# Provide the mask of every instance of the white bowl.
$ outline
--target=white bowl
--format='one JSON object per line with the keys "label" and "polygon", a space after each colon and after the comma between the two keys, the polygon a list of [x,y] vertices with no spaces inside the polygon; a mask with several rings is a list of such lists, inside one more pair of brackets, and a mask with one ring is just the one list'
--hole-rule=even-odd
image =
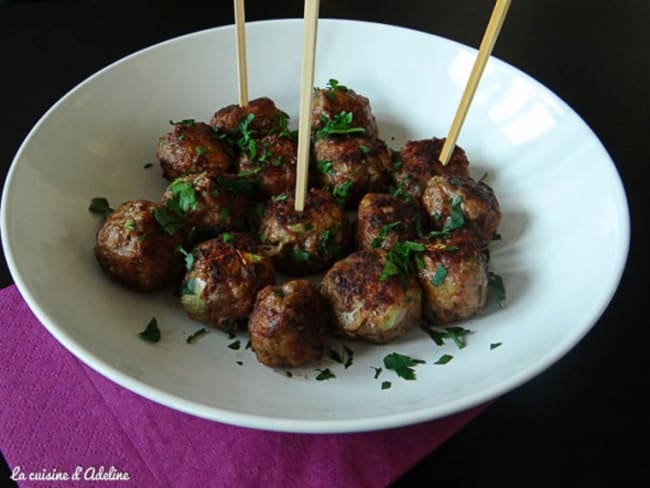
{"label": "white bowl", "polygon": [[[461,351],[451,343],[438,348],[421,329],[386,347],[354,344],[355,360],[350,368],[326,362],[337,378],[318,382],[313,367],[298,371],[291,377],[258,364],[250,350],[229,350],[230,339],[217,331],[189,346],[184,339],[202,326],[188,319],[170,292],[147,295],[129,291],[108,280],[95,261],[93,247],[98,221],[87,209],[91,197],[106,196],[113,205],[136,197],[158,200],[165,185],[158,168],[143,169],[144,163],[153,162],[156,139],[169,129],[168,119],[208,119],[217,108],[237,101],[233,27],[195,33],[148,48],[107,67],[72,90],[41,118],[20,148],[9,173],[2,200],[2,236],[9,267],[21,293],[37,317],[66,348],[101,374],[148,399],[201,417],[249,427],[296,432],[346,432],[393,427],[437,418],[492,399],[540,373],[574,346],[598,319],[616,290],[626,259],[629,241],[629,218],[625,195],[613,162],[592,131],[563,101],[527,75],[495,58],[490,60],[460,138],[472,162],[471,173],[478,178],[486,171],[502,206],[501,240],[492,247],[492,267],[503,277],[508,294],[504,310],[489,310],[459,325],[475,332]],[[395,149],[408,139],[446,135],[476,51],[439,37],[392,26],[337,20],[320,21],[316,79],[321,86],[331,77],[369,97],[384,139]],[[295,119],[297,114],[302,23],[296,19],[248,24],[250,97],[269,96]],[[391,351],[428,361],[417,367],[417,381],[404,381],[386,369],[374,380],[374,370]],[[153,315],[158,319],[163,339],[153,346],[137,336]],[[432,363],[445,353],[455,356],[445,366]],[[393,382],[389,390],[379,388],[385,380]]]}

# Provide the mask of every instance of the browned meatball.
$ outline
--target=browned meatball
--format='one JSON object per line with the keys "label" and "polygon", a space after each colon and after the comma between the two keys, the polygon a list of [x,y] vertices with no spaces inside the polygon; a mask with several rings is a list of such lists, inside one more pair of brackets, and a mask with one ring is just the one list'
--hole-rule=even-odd
{"label": "browned meatball", "polygon": [[380,249],[389,250],[397,241],[412,240],[417,237],[418,221],[421,217],[418,208],[405,202],[397,197],[387,194],[367,193],[361,201],[358,208],[355,238],[357,249],[362,250]]}
{"label": "browned meatball", "polygon": [[226,330],[231,330],[247,319],[252,310],[257,292],[267,285],[274,283],[275,279],[272,261],[261,254],[259,246],[250,235],[236,233],[225,233],[220,236],[197,245],[192,252],[193,262],[191,267],[184,277],[182,288],[181,303],[190,318]]}
{"label": "browned meatball", "polygon": [[372,114],[369,100],[365,97],[344,86],[339,84],[334,80],[330,80],[328,87],[321,89],[315,89],[312,101],[312,129],[319,139],[318,133],[328,122],[335,121],[344,112],[351,115],[351,120],[346,121],[347,127],[362,128],[364,135],[372,138],[377,137],[378,131],[375,118]]}
{"label": "browned meatball", "polygon": [[426,318],[437,324],[444,324],[469,317],[475,313],[485,305],[488,291],[488,276],[485,255],[471,230],[461,229],[423,242],[426,249],[423,255],[424,266],[418,275],[424,297],[423,311]]}
{"label": "browned meatball", "polygon": [[422,292],[415,276],[403,277],[393,276],[381,281],[386,255],[385,251],[375,250],[373,251],[359,251],[334,264],[324,277],[321,286],[321,292],[333,309],[337,331],[345,337],[362,339],[376,343],[387,343],[405,334],[420,320],[422,309]]}
{"label": "browned meatball", "polygon": [[229,172],[232,162],[232,151],[226,142],[222,140],[209,125],[189,119],[181,122],[174,123],[172,131],[160,138],[159,143],[156,149],[156,154],[160,161],[164,177],[170,181],[185,174],[206,171],[217,174]]}
{"label": "browned meatball", "polygon": [[493,190],[485,183],[476,181],[469,177],[447,176],[435,176],[428,182],[422,198],[423,205],[433,227],[438,230],[463,225],[473,231],[480,242],[485,245],[491,240],[500,222],[501,214],[498,202]]}
{"label": "browned meatball", "polygon": [[197,232],[207,234],[215,234],[227,230],[243,230],[246,226],[246,218],[248,202],[248,196],[251,186],[247,180],[243,180],[231,175],[212,175],[206,172],[187,175],[176,179],[166,190],[161,200],[161,205],[169,205],[170,200],[174,200],[183,217],[188,228],[194,228]]}
{"label": "browned meatball", "polygon": [[381,192],[387,189],[389,178],[388,173],[391,163],[389,151],[385,143],[379,139],[360,136],[355,137],[330,137],[318,140],[314,145],[314,154],[317,178],[319,186],[331,192],[340,203],[349,208],[353,208],[364,194],[371,192]]}
{"label": "browned meatball", "polygon": [[252,348],[260,362],[270,367],[296,367],[315,361],[322,356],[329,326],[329,311],[326,303],[314,285],[306,280],[292,280],[281,286],[267,286],[258,293],[254,308],[249,318],[248,327]]}
{"label": "browned meatball", "polygon": [[324,270],[340,257],[349,244],[350,236],[350,225],[347,218],[329,193],[318,189],[310,189],[306,196],[303,212],[296,212],[294,193],[286,193],[272,199],[266,207],[259,229],[260,239],[267,249],[267,253],[272,254],[277,269],[291,275],[300,275]]}
{"label": "browned meatball", "polygon": [[293,138],[272,134],[254,142],[252,154],[250,149],[243,151],[240,155],[238,163],[238,170],[240,174],[249,175],[257,184],[263,195],[267,197],[277,195],[289,191],[295,187],[296,175],[297,145]]}
{"label": "browned meatball", "polygon": [[244,108],[238,105],[229,105],[219,110],[215,113],[210,121],[211,125],[230,135],[234,135],[239,133],[241,128],[240,124],[245,123],[249,115],[253,116],[247,126],[247,130],[251,132],[253,137],[257,138],[265,136],[274,130],[278,130],[282,116],[289,118],[279,110],[271,99],[266,97],[262,97],[250,101]]}
{"label": "browned meatball", "polygon": [[429,139],[409,141],[401,148],[399,162],[394,165],[393,180],[399,194],[404,197],[419,200],[429,179],[436,175],[468,176],[468,167],[469,163],[465,151],[461,148],[456,146],[447,165],[443,166],[438,159],[446,138],[433,138]]}
{"label": "browned meatball", "polygon": [[111,278],[132,289],[143,291],[150,291],[164,288],[179,283],[183,273],[183,258],[177,249],[183,240],[180,234],[171,235],[163,231],[154,217],[153,212],[157,205],[153,202],[142,200],[125,202],[109,215],[100,228],[96,236],[95,255],[100,265]]}

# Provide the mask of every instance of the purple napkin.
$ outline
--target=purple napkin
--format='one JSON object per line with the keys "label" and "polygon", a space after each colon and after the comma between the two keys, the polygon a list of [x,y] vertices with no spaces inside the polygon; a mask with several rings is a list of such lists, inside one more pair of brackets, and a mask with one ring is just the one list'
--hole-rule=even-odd
{"label": "purple napkin", "polygon": [[126,486],[149,487],[167,486],[228,487],[375,487],[388,485],[461,428],[485,407],[480,407],[440,420],[404,428],[356,434],[316,435],[278,433],[231,426],[194,417],[165,407],[133,394],[88,368],[61,346],[33,316],[13,285],[0,291],[0,446],[20,486]]}

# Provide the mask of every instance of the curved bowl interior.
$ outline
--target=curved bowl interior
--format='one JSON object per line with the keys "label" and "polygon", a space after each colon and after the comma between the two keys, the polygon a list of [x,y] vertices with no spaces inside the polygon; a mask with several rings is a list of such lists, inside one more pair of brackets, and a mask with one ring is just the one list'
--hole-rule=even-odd
{"label": "curved bowl interior", "polygon": [[[459,141],[472,161],[471,174],[477,178],[485,174],[500,199],[503,215],[500,240],[492,244],[492,267],[505,281],[508,297],[503,310],[490,309],[459,325],[474,331],[461,351],[451,343],[439,348],[419,329],[389,346],[353,345],[355,360],[349,369],[325,362],[337,376],[331,381],[316,381],[314,367],[293,374],[260,366],[249,349],[231,350],[226,335],[214,332],[189,346],[184,339],[202,326],[187,319],[170,292],[147,295],[128,291],[107,280],[95,261],[93,247],[98,221],[87,209],[91,197],[106,196],[113,205],[135,198],[158,200],[165,186],[158,167],[143,169],[144,163],[155,162],[153,151],[158,138],[169,129],[168,121],[189,118],[206,121],[218,107],[237,102],[234,32],[231,27],[200,32],[153,46],[111,65],[73,89],[40,120],[17,154],[5,187],[2,204],[2,236],[9,265],[20,291],[39,319],[64,346],[96,370],[125,387],[162,404],[205,418],[251,427],[298,432],[347,432],[393,427],[440,417],[491,399],[533,377],[568,351],[595,323],[614,293],[626,259],[629,239],[629,219],[624,191],[611,159],[590,129],[563,101],[527,75],[497,59],[490,60]],[[339,20],[320,21],[316,80],[321,86],[333,77],[369,97],[383,138],[395,149],[408,139],[445,135],[474,59],[475,50],[435,36],[391,26]],[[296,121],[300,72],[301,20],[250,23],[248,30],[250,97],[269,96]],[[405,381],[384,370],[377,380],[373,370],[389,352],[398,352],[428,361],[417,368],[417,381]],[[163,340],[152,346],[136,336],[153,315],[158,318]],[[455,358],[444,366],[432,364],[444,352]],[[392,389],[380,390],[382,380],[392,380]]]}

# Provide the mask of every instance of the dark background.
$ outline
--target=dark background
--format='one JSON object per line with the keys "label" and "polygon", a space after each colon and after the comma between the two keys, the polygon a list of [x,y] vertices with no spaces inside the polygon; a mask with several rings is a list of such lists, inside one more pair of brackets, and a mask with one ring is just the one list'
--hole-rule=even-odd
{"label": "dark background", "polygon": [[[493,54],[531,74],[569,103],[590,125],[608,149],[624,181],[631,209],[632,239],[628,264],[620,287],[608,309],[587,337],[559,362],[527,384],[500,398],[483,414],[398,481],[395,487],[442,484],[453,487],[488,486],[636,486],[646,484],[650,473],[648,466],[648,394],[647,323],[642,306],[648,291],[647,194],[644,187],[650,161],[648,145],[650,122],[650,2],[644,0],[605,1],[601,0],[514,0]],[[232,22],[232,2],[226,1],[0,1],[0,94],[3,111],[0,152],[3,179],[22,140],[41,115],[66,92],[93,72],[132,52],[171,37]],[[477,47],[494,3],[488,0],[422,1],[321,0],[321,16],[359,19],[401,25],[441,35]],[[247,0],[247,20],[302,16],[302,1]],[[0,287],[13,283],[4,262],[0,262]],[[6,476],[0,465],[0,487]]]}

